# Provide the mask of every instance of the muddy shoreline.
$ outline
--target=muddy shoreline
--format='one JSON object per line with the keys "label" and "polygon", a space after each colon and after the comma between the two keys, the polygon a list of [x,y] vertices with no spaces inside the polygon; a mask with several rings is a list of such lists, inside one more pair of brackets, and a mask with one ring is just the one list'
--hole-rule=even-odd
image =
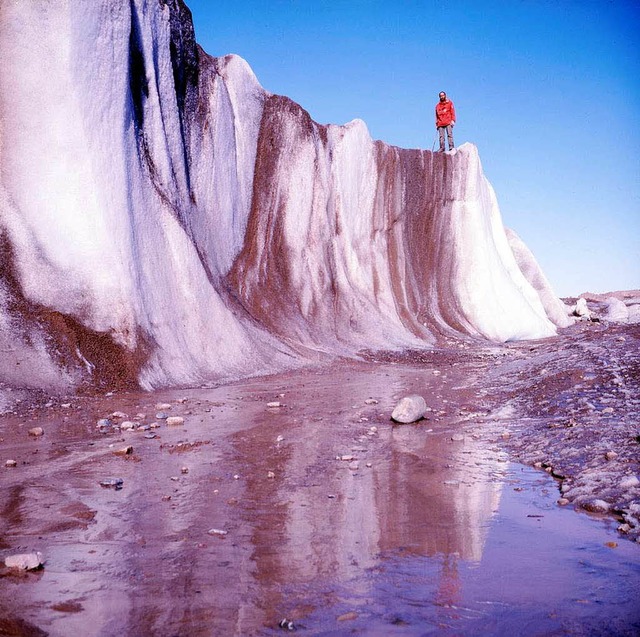
{"label": "muddy shoreline", "polygon": [[[608,542],[638,568],[639,500],[640,326],[581,322],[552,339],[496,346],[460,341],[427,352],[369,353],[364,361],[349,361],[216,387],[78,397],[29,396],[0,418],[2,470],[0,549],[3,554],[40,550],[48,559],[42,572],[20,573],[1,568],[0,588],[10,593],[0,601],[0,635],[68,634],[94,626],[87,634],[232,634],[271,634],[287,614],[309,634],[344,634],[341,623],[323,629],[322,608],[327,607],[343,623],[367,616],[335,601],[353,597],[364,573],[406,568],[403,555],[442,561],[437,578],[441,586],[458,589],[449,564],[480,564],[490,552],[486,539],[506,492],[531,493],[536,474],[545,479],[546,507],[531,519],[555,533],[551,519],[579,519],[572,507],[586,512],[598,524],[620,529]],[[435,621],[441,593],[434,592],[434,616],[413,618],[406,608],[397,618],[382,609],[374,631],[371,617],[355,634],[416,634],[416,622]],[[397,399],[408,393],[421,393],[430,409],[425,419],[414,425],[395,426],[388,418]],[[629,616],[612,634],[633,634],[636,618]],[[526,480],[513,461],[539,468]],[[122,490],[99,485],[110,478],[123,479]],[[448,615],[445,624],[455,631],[461,620]],[[558,628],[571,622],[559,612]],[[579,621],[593,622],[597,610]],[[4,467],[6,459],[15,459],[16,467]],[[40,426],[42,435],[28,434]]]}

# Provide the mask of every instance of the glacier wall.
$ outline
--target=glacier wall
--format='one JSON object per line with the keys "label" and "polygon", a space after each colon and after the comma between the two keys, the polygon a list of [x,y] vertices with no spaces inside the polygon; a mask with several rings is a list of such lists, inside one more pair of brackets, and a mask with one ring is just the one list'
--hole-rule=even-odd
{"label": "glacier wall", "polygon": [[502,340],[547,337],[568,320],[529,251],[505,232],[494,192],[483,174],[476,148],[468,143],[447,155],[397,148],[372,140],[363,122],[356,120],[344,126],[320,126],[296,103],[263,90],[246,62],[235,56],[212,58],[196,45],[190,13],[181,0],[52,0],[46,3],[0,2],[0,382],[22,386],[63,388],[84,383],[114,387],[138,385],[146,388],[263,373],[339,355],[353,355],[363,348],[427,347],[443,334]]}

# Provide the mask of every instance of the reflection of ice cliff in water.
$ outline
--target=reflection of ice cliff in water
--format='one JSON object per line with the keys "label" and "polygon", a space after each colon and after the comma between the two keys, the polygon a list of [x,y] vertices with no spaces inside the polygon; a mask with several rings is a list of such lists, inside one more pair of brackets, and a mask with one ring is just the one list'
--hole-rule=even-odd
{"label": "reflection of ice cliff in water", "polygon": [[439,333],[476,335],[499,341],[549,336],[566,318],[531,256],[519,249],[517,263],[504,230],[494,192],[483,175],[476,148],[467,144],[451,155],[401,149],[372,141],[361,120],[342,126],[319,126],[295,102],[263,91],[247,64],[238,57],[211,58],[196,45],[190,13],[180,0],[151,3],[104,0],[71,9],[63,2],[3,4],[0,16],[0,242],[0,345],[3,351],[0,380],[22,386],[67,386],[83,380],[115,387],[140,383],[145,388],[276,370],[326,356],[351,355],[361,349],[429,345]]}

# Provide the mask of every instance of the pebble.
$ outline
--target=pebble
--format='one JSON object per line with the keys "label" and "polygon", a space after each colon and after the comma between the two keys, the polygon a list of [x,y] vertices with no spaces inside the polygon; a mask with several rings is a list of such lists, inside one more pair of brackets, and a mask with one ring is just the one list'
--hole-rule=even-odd
{"label": "pebble", "polygon": [[129,421],[125,421],[120,424],[120,429],[123,431],[130,431],[135,429],[137,425],[135,422]]}
{"label": "pebble", "polygon": [[268,402],[267,405],[268,408],[277,408],[281,407],[281,403],[278,401],[274,401],[272,402]]}
{"label": "pebble", "polygon": [[607,451],[605,454],[605,456],[606,460],[610,461],[615,459],[618,457],[618,453],[617,453],[614,451]]}
{"label": "pebble", "polygon": [[228,533],[228,531],[220,529],[214,528],[210,529],[206,532],[210,535],[219,536],[226,536]]}
{"label": "pebble", "polygon": [[41,427],[35,427],[30,429],[29,428],[28,434],[33,437],[39,437],[43,435],[44,435],[44,429]]}
{"label": "pebble", "polygon": [[153,433],[148,433],[144,435],[145,439],[153,439],[157,437],[157,434]]}
{"label": "pebble", "polygon": [[359,463],[357,460],[352,462],[349,465],[349,469],[355,471],[359,469]]}
{"label": "pebble", "polygon": [[169,403],[159,403],[154,407],[159,411],[165,411],[171,409],[172,405]]}
{"label": "pebble", "polygon": [[354,456],[352,455],[343,455],[338,458],[338,459],[342,461],[352,461],[354,460]]}
{"label": "pebble", "polygon": [[5,466],[8,467],[16,467],[17,465],[17,461],[13,459],[7,459],[5,463]]}
{"label": "pebble", "polygon": [[183,417],[179,416],[171,416],[166,419],[166,424],[169,426],[179,426],[184,425],[185,421]]}
{"label": "pebble", "polygon": [[166,412],[162,412],[162,411],[155,414],[155,418],[158,420],[165,420],[168,418],[168,414]]}
{"label": "pebble", "polygon": [[374,405],[379,403],[379,401],[375,399],[371,398],[364,400],[364,402],[368,405]]}
{"label": "pebble", "polygon": [[614,409],[611,407],[607,407],[602,410],[603,415],[604,414],[610,414],[614,413]]}
{"label": "pebble", "polygon": [[99,428],[108,427],[113,427],[113,423],[110,419],[106,418],[102,418],[104,419],[99,419],[96,426]]}
{"label": "pebble", "polygon": [[189,472],[189,468],[185,466],[184,465],[181,469],[181,473],[184,474],[188,474]]}
{"label": "pebble", "polygon": [[125,447],[120,449],[114,452],[115,455],[123,456],[126,455],[131,455],[133,452],[133,447],[131,446],[127,446]]}
{"label": "pebble", "polygon": [[267,478],[272,479],[276,478],[275,477],[275,473],[272,471],[268,471],[267,476]]}
{"label": "pebble", "polygon": [[7,556],[4,561],[6,567],[24,570],[35,570],[41,568],[45,563],[41,552],[34,552],[33,553],[17,554]]}
{"label": "pebble", "polygon": [[557,500],[557,504],[560,506],[565,506],[569,504],[571,502],[566,498],[560,498]]}
{"label": "pebble", "polygon": [[122,478],[107,478],[99,482],[102,487],[109,488],[114,488],[115,490],[119,490],[123,488],[123,482],[124,482]]}
{"label": "pebble", "polygon": [[454,434],[451,438],[452,441],[461,442],[459,441],[464,441],[464,436],[461,434]]}
{"label": "pebble", "polygon": [[120,411],[116,411],[111,414],[112,419],[113,418],[123,419],[127,419],[128,417],[129,416],[125,413]]}
{"label": "pebble", "polygon": [[341,622],[344,621],[349,621],[354,620],[358,618],[358,613],[354,611],[352,611],[343,614],[337,617],[337,621]]}
{"label": "pebble", "polygon": [[278,435],[276,439],[277,444],[278,443],[284,441],[284,436],[280,435]]}

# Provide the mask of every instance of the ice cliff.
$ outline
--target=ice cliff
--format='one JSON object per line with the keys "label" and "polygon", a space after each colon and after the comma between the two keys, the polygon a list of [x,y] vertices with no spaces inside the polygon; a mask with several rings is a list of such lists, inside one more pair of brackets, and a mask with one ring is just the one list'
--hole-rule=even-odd
{"label": "ice cliff", "polygon": [[466,144],[450,155],[396,148],[371,139],[364,123],[356,120],[344,126],[320,125],[290,99],[264,92],[246,62],[235,56],[212,58],[196,45],[190,12],[180,0],[0,2],[0,382],[21,386],[66,388],[84,382],[116,387],[137,384],[146,388],[262,373],[326,357],[355,354],[362,349],[426,347],[442,335],[503,340],[549,337],[566,318],[533,257],[516,237],[507,237],[493,189],[483,175],[476,147]]}

